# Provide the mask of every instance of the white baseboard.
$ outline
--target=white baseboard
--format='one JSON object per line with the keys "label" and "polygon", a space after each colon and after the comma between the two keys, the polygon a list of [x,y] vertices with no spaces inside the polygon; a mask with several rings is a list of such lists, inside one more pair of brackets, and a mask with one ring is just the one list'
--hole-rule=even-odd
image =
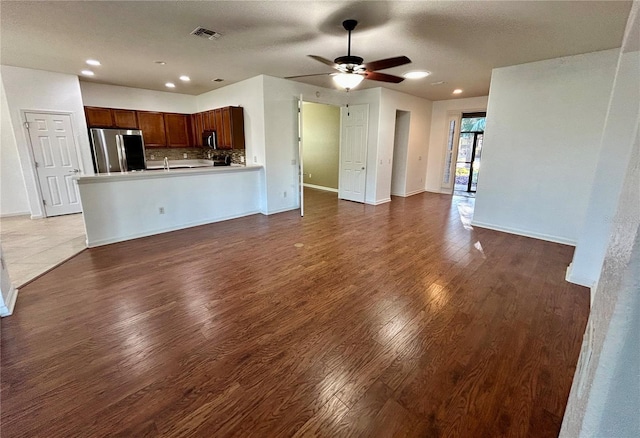
{"label": "white baseboard", "polygon": [[485,223],[472,220],[471,225],[483,228],[524,236],[538,239],[572,246],[576,246],[576,241],[562,237],[533,232],[525,230]]}
{"label": "white baseboard", "polygon": [[5,305],[0,307],[0,317],[8,316],[12,314],[14,310],[19,290],[12,285],[7,296],[7,301],[3,304]]}
{"label": "white baseboard", "polygon": [[338,193],[338,189],[331,188],[323,186],[316,185],[305,183],[302,185],[305,187],[316,189],[319,190],[327,191],[331,192]]}
{"label": "white baseboard", "polygon": [[26,212],[20,212],[4,214],[0,214],[0,218],[6,218],[22,216],[30,216],[30,212],[28,211],[24,211]]}
{"label": "white baseboard", "polygon": [[252,215],[260,213],[259,209],[241,214],[226,216],[214,219],[209,219],[187,223],[176,226],[150,230],[148,231],[110,238],[90,241],[87,238],[87,247],[91,248],[135,239],[179,230],[218,222]]}
{"label": "white baseboard", "polygon": [[593,289],[596,284],[595,280],[583,277],[579,277],[572,275],[572,263],[570,263],[566,270],[565,281],[569,282]]}
{"label": "white baseboard", "polygon": [[420,189],[419,189],[411,191],[404,193],[391,193],[392,196],[405,197],[409,197],[417,194],[422,193],[426,191],[426,189],[422,188]]}
{"label": "white baseboard", "polygon": [[267,215],[271,215],[285,212],[295,210],[297,210],[301,207],[299,206],[296,206],[292,207],[287,207],[280,209],[267,211],[266,213],[262,213],[262,214]]}
{"label": "white baseboard", "polygon": [[366,204],[373,205],[379,205],[391,202],[391,198],[385,198],[387,199],[378,200],[372,203],[368,203]]}

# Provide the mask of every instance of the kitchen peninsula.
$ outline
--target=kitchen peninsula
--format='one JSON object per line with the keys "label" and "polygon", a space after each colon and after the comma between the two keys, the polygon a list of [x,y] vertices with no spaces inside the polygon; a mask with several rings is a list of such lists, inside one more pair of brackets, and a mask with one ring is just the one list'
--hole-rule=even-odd
{"label": "kitchen peninsula", "polygon": [[262,166],[233,166],[201,167],[123,172],[85,176],[77,178],[84,217],[88,247],[93,247],[220,221],[255,214],[261,211],[261,196]]}

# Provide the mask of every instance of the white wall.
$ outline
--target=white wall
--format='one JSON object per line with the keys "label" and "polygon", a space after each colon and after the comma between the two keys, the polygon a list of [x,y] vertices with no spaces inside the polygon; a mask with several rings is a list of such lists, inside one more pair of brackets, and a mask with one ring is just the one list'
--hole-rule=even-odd
{"label": "white wall", "polygon": [[71,113],[72,123],[80,160],[81,169],[84,174],[93,174],[93,168],[82,99],[78,76],[2,65],[0,66],[1,78],[5,93],[21,166],[24,182],[29,202],[29,207],[32,217],[43,217],[43,211],[36,181],[35,170],[32,166],[33,158],[23,123],[21,111],[27,110]]}
{"label": "white wall", "polygon": [[451,189],[442,190],[441,184],[444,167],[445,153],[447,142],[448,125],[447,123],[449,116],[472,112],[486,111],[487,106],[488,96],[479,97],[447,100],[433,102],[429,146],[425,187],[427,191],[439,193],[452,193]]}
{"label": "white wall", "polygon": [[6,216],[26,214],[30,214],[30,209],[24,179],[22,172],[13,126],[11,122],[9,109],[4,90],[4,84],[0,84],[0,89],[0,203],[0,216]]}
{"label": "white wall", "polygon": [[595,177],[592,186],[584,222],[578,236],[576,248],[567,279],[572,282],[590,287],[596,283],[599,276],[613,222],[613,214],[623,182],[626,167],[632,148],[635,125],[640,117],[639,107],[640,97],[640,79],[638,70],[640,65],[640,51],[622,53],[619,60],[614,88],[611,98]]}
{"label": "white wall", "polygon": [[4,260],[1,245],[0,247],[0,316],[7,316],[12,314],[17,297],[18,290],[13,287],[9,274],[6,268],[6,263]]}
{"label": "white wall", "polygon": [[[610,216],[605,255],[602,263],[589,318],[589,325],[593,327],[592,336],[585,336],[580,362],[588,361],[583,373],[575,376],[566,409],[560,437],[640,437],[640,417],[637,412],[640,405],[640,293],[640,204],[639,200],[640,176],[640,110],[637,96],[633,105],[626,107],[626,93],[634,95],[640,81],[640,63],[637,56],[640,49],[640,2],[634,2],[628,21],[608,115],[602,141],[603,149],[597,171],[595,184],[610,186],[608,179],[613,179],[619,190],[608,193],[614,203],[607,200],[597,208],[592,208],[602,194],[594,185],[589,212],[595,214],[597,219]],[[594,225],[592,248],[599,248],[603,227]],[[589,234],[584,231],[577,245],[590,245]],[[586,222],[587,227],[597,224],[597,220]],[[636,59],[635,63],[627,64],[630,59]],[[620,173],[624,177],[619,181]]]}
{"label": "white wall", "polygon": [[604,51],[502,68],[493,69],[487,112],[487,122],[484,140],[481,173],[479,178],[473,225],[495,229],[563,243],[575,244],[585,215],[600,148],[600,141],[617,61],[618,49]]}
{"label": "white wall", "polygon": [[426,174],[432,113],[432,101],[387,89],[381,89],[381,97],[378,132],[378,151],[377,160],[378,172],[376,184],[376,204],[390,199],[396,117],[396,110],[411,112],[409,128],[408,148],[406,158],[405,189],[403,195],[407,196],[424,191],[425,183],[424,179]]}
{"label": "white wall", "polygon": [[165,92],[112,85],[100,84],[84,81],[80,81],[80,85],[83,101],[85,106],[90,106],[153,111],[182,113],[191,114],[197,112],[197,97],[195,96],[171,92]]}

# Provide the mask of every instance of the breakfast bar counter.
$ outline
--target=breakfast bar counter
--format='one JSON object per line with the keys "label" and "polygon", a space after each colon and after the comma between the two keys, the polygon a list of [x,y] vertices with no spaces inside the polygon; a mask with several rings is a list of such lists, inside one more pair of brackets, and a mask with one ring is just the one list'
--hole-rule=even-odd
{"label": "breakfast bar counter", "polygon": [[93,247],[210,223],[255,214],[263,211],[261,190],[263,186],[264,173],[262,166],[231,166],[159,169],[78,177],[77,179],[83,211],[88,247]]}

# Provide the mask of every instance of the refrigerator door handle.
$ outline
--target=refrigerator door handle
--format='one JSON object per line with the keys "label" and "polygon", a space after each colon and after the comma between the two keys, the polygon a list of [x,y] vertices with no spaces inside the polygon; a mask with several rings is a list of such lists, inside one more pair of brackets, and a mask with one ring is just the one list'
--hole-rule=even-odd
{"label": "refrigerator door handle", "polygon": [[122,172],[127,172],[128,170],[127,165],[126,154],[124,146],[124,139],[122,134],[116,135],[116,140],[120,170]]}

